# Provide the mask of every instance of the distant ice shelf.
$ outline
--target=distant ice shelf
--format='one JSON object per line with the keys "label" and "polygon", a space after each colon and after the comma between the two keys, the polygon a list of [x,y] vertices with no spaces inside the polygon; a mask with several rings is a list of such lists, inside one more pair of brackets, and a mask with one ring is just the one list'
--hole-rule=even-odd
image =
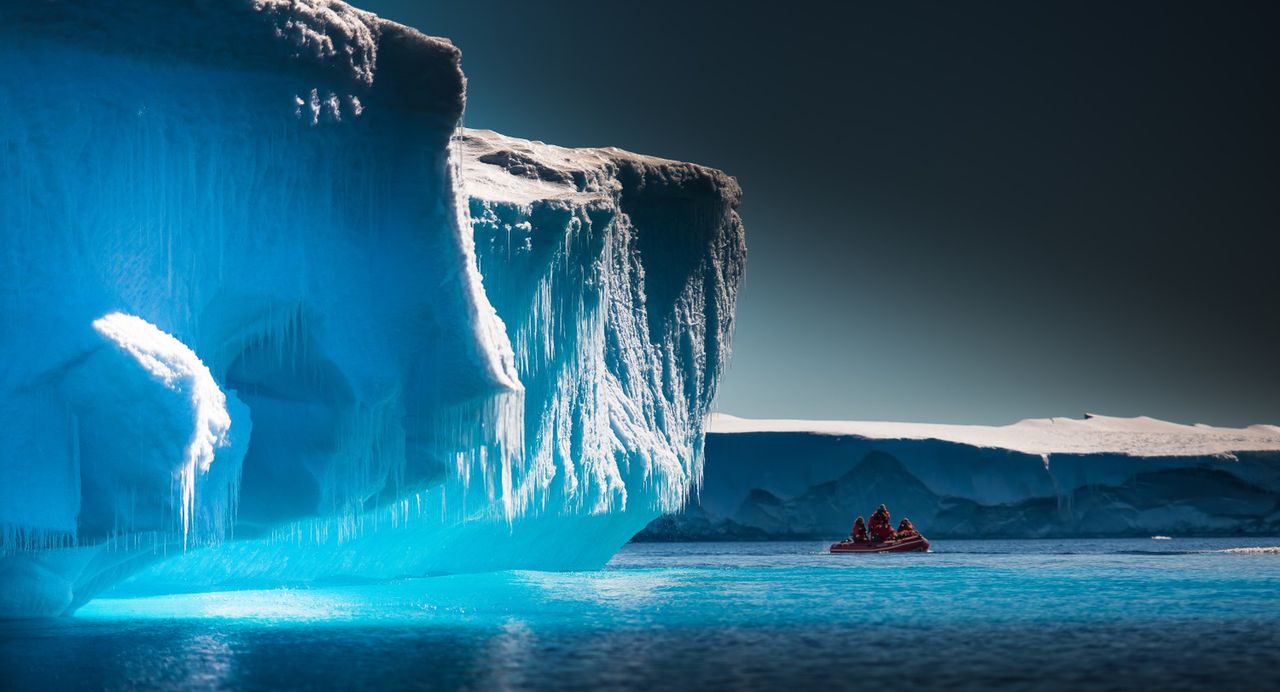
{"label": "distant ice shelf", "polygon": [[1280,428],[1269,424],[1237,429],[1172,423],[1145,417],[1125,418],[1090,415],[1083,418],[1028,419],[1005,427],[875,422],[742,419],[720,414],[710,418],[704,481],[698,501],[685,510],[654,520],[638,540],[682,540],[800,538],[837,538],[848,533],[853,518],[887,502],[897,518],[908,517],[932,537],[1009,537],[1275,534],[1280,531]]}
{"label": "distant ice shelf", "polygon": [[460,128],[465,82],[455,46],[332,0],[183,3],[0,0],[0,177],[0,410],[9,431],[0,438],[0,617],[67,613],[99,593],[153,593],[512,568],[575,569],[597,567],[650,519],[681,506],[699,480],[705,419],[727,354],[745,253],[737,182],[714,169],[609,150],[572,150]]}
{"label": "distant ice shelf", "polygon": [[1064,418],[1026,419],[1013,424],[1001,426],[820,420],[747,419],[716,412],[710,418],[708,431],[718,433],[773,433],[794,432],[888,440],[936,440],[978,447],[996,448],[1036,455],[1059,454],[1120,454],[1141,457],[1166,456],[1206,456],[1255,451],[1280,451],[1280,427],[1273,425],[1254,425],[1243,429],[1173,423],[1143,416],[1128,418],[1087,414],[1082,418]]}

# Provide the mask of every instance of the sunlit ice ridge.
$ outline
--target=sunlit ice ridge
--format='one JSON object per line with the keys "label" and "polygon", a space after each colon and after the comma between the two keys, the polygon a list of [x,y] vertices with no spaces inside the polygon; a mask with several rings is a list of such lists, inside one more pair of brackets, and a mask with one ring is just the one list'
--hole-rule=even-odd
{"label": "sunlit ice ridge", "polygon": [[184,3],[0,2],[0,176],[0,410],[8,430],[0,439],[0,617],[65,615],[101,593],[152,594],[509,569],[567,570],[599,567],[650,519],[681,506],[700,480],[705,421],[726,357],[746,251],[735,180],[715,170],[613,150],[572,150],[461,128],[466,82],[453,44],[328,0]]}

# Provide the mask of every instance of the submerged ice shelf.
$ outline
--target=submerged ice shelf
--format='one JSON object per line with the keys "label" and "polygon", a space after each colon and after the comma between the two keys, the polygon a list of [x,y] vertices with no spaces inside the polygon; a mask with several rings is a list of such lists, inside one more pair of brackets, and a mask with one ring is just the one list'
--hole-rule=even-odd
{"label": "submerged ice shelf", "polygon": [[104,9],[86,0],[33,4],[0,0],[0,51],[9,66],[0,77],[0,173],[0,320],[0,408],[11,431],[0,438],[0,616],[67,613],[105,589],[143,593],[510,568],[570,569],[598,566],[652,517],[679,508],[700,478],[704,419],[724,364],[745,255],[736,181],[715,170],[613,150],[572,150],[459,128],[465,83],[453,45],[331,0],[238,2],[171,6],[133,0]]}
{"label": "submerged ice shelf", "polygon": [[1172,423],[1148,418],[1106,417],[1030,419],[1006,427],[841,421],[753,420],[715,414],[707,437],[705,479],[697,502],[682,512],[656,519],[641,535],[640,540],[804,538],[836,538],[848,533],[853,518],[886,501],[896,517],[909,517],[931,537],[1150,536],[1154,534],[1231,535],[1280,533],[1280,428],[1267,424],[1238,429]]}

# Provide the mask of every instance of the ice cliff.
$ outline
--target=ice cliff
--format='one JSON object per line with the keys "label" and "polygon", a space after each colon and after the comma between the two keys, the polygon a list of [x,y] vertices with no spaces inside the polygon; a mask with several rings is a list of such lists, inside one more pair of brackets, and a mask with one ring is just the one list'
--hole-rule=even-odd
{"label": "ice cliff", "polygon": [[0,439],[0,616],[66,613],[103,590],[142,593],[507,568],[571,569],[598,566],[649,519],[679,507],[700,478],[704,420],[725,359],[745,253],[736,182],[715,170],[613,150],[573,150],[460,129],[465,84],[456,47],[332,0],[184,3],[0,2],[0,176],[0,412],[8,430]]}
{"label": "ice cliff", "polygon": [[883,501],[897,518],[908,517],[930,537],[1149,536],[1155,534],[1274,534],[1280,530],[1280,427],[1263,425],[1239,429],[1181,425],[1152,419],[1097,416],[1026,420],[1009,426],[981,426],[742,419],[717,414],[707,436],[705,477],[699,500],[684,511],[655,520],[640,536],[640,540],[679,540],[809,538],[834,539],[847,535],[855,515],[867,515]]}

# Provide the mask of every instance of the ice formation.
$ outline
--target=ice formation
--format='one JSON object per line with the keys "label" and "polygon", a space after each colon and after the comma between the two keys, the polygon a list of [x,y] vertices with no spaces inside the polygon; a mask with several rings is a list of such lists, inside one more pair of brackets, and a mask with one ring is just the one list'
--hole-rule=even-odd
{"label": "ice formation", "polygon": [[640,156],[617,150],[571,150],[480,131],[465,131],[462,137],[462,178],[468,195],[486,291],[505,320],[517,354],[516,367],[526,388],[526,420],[538,422],[539,435],[527,438],[525,457],[530,481],[518,500],[521,510],[538,501],[538,508],[599,513],[625,508],[629,489],[645,489],[638,500],[655,510],[680,508],[699,475],[704,421],[696,415],[709,406],[727,351],[726,337],[745,250],[736,208],[739,192],[735,181],[721,173],[695,165]]}
{"label": "ice formation", "polygon": [[1273,534],[1280,529],[1280,428],[1264,424],[1238,429],[1183,425],[1146,418],[1084,417],[1025,420],[1007,427],[835,421],[751,420],[716,414],[707,437],[705,478],[698,504],[653,522],[640,539],[661,540],[684,539],[837,538],[848,533],[852,519],[885,501],[897,517],[907,516],[932,537],[1150,536],[1154,534]]}
{"label": "ice formation", "polygon": [[[204,516],[213,521],[214,527],[201,533],[220,535],[234,518],[231,503],[217,502],[225,498],[234,499],[238,493],[237,482],[244,451],[243,446],[221,462],[218,474],[210,473],[218,451],[231,446],[229,437],[231,422],[226,396],[217,385],[211,372],[187,346],[143,319],[120,313],[112,313],[94,321],[93,328],[132,357],[145,372],[161,386],[180,397],[175,428],[191,427],[192,431],[176,469],[161,468],[158,478],[177,476],[180,529],[184,544],[192,537],[196,515],[196,481],[202,482],[201,499],[215,504],[214,517]],[[137,399],[149,402],[164,398],[151,391]],[[248,426],[249,418],[241,405],[238,411],[242,426]],[[116,519],[132,517],[137,511],[131,508],[126,512],[120,512]],[[173,454],[160,456],[159,461],[173,460]],[[209,487],[213,478],[222,481],[217,487]],[[143,425],[157,426],[154,419]],[[246,441],[249,436],[247,431],[240,437]]]}
{"label": "ice formation", "polygon": [[454,46],[332,0],[187,3],[0,2],[0,171],[7,183],[0,191],[0,410],[10,431],[0,438],[0,616],[64,613],[107,589],[139,593],[501,568],[569,569],[597,566],[651,518],[680,506],[700,477],[704,420],[724,361],[745,254],[735,181],[714,170],[612,150],[571,150],[460,129],[465,83]]}

